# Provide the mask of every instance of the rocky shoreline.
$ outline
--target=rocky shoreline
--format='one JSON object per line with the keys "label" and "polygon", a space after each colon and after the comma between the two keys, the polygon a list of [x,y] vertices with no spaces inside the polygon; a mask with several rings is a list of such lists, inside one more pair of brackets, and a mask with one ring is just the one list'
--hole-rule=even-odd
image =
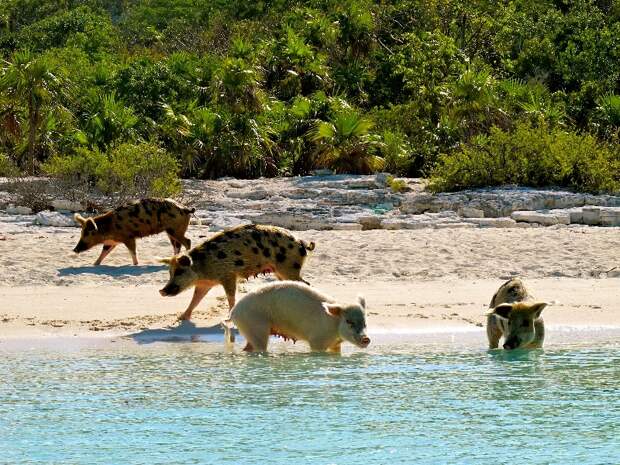
{"label": "rocky shoreline", "polygon": [[[207,225],[214,231],[241,224],[256,223],[274,224],[293,230],[347,230],[498,227],[502,228],[581,225],[606,226],[620,226],[620,195],[591,195],[556,189],[537,189],[517,187],[488,188],[449,193],[433,194],[425,190],[425,181],[421,179],[400,179],[398,185],[400,192],[393,192],[388,174],[382,174],[368,176],[346,175],[321,175],[301,177],[246,180],[227,178],[212,181],[184,180],[182,201],[197,208],[195,221]],[[0,182],[0,232],[10,233],[34,225],[61,227],[78,226],[73,223],[71,212],[85,210],[82,204],[62,199],[52,201],[49,209],[35,214],[26,207],[18,205],[9,193],[3,190]]]}

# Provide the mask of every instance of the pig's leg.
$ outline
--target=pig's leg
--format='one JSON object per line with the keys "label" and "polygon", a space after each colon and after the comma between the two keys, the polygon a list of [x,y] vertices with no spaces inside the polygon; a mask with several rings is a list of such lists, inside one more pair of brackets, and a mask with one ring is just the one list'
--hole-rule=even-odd
{"label": "pig's leg", "polygon": [[187,228],[187,223],[183,227],[175,229],[167,229],[166,231],[172,243],[173,239],[177,244],[178,250],[175,254],[179,253],[182,244],[188,251],[191,247],[191,240],[185,237],[185,233]]}
{"label": "pig's leg", "polygon": [[115,248],[117,244],[115,243],[108,242],[104,242],[104,243],[101,254],[100,255],[94,264],[96,266],[100,265],[110,252]]}
{"label": "pig's leg", "polygon": [[179,320],[190,320],[192,312],[195,308],[201,301],[206,295],[212,286],[207,284],[201,284],[200,282],[195,285],[194,293],[191,301],[189,305],[183,314],[179,318]]}
{"label": "pig's leg", "polygon": [[227,298],[229,306],[229,310],[232,310],[235,304],[235,299],[237,279],[236,275],[231,275],[222,280],[221,284],[224,288]]}
{"label": "pig's leg", "polygon": [[531,343],[532,348],[542,348],[545,336],[544,321],[542,318],[539,318],[534,321],[535,339],[532,344]]}
{"label": "pig's leg", "polygon": [[327,349],[327,352],[339,354],[341,353],[341,343],[338,343],[332,346]]}
{"label": "pig's leg", "polygon": [[181,246],[180,242],[177,241],[172,235],[168,234],[168,236],[173,248],[173,254],[176,255],[180,252]]}
{"label": "pig's leg", "polygon": [[128,249],[132,258],[133,265],[138,265],[138,261],[136,251],[136,243],[135,239],[131,238],[133,239],[129,239],[125,242],[124,243],[125,245]]}
{"label": "pig's leg", "polygon": [[251,322],[237,321],[236,324],[239,331],[247,341],[244,351],[253,352],[253,351],[266,352],[269,338],[269,326],[256,322]]}
{"label": "pig's leg", "polygon": [[486,328],[489,345],[489,349],[498,349],[499,341],[502,335],[502,332],[498,326],[495,315],[488,315],[487,320],[487,326]]}
{"label": "pig's leg", "polygon": [[191,240],[183,235],[179,240],[180,243],[188,250],[192,249],[191,248]]}

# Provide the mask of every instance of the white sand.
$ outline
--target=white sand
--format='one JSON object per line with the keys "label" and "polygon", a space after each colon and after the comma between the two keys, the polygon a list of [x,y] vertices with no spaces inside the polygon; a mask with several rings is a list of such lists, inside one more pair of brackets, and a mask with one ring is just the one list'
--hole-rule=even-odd
{"label": "white sand", "polygon": [[[318,245],[303,269],[303,276],[314,285],[343,300],[363,293],[368,299],[370,332],[426,329],[433,331],[455,328],[478,328],[484,321],[483,314],[493,294],[502,281],[512,276],[521,276],[537,299],[560,302],[545,310],[544,316],[548,325],[620,327],[620,278],[610,278],[620,267],[620,228],[564,227],[525,229],[449,229],[298,232],[296,236],[315,241]],[[174,298],[161,298],[157,292],[166,282],[168,275],[166,268],[157,264],[155,257],[170,255],[171,248],[164,234],[138,241],[139,267],[131,266],[128,252],[120,245],[100,267],[92,267],[100,249],[76,256],[71,251],[78,239],[79,229],[32,228],[31,233],[7,236],[0,244],[0,339],[56,335],[69,336],[130,334],[175,324],[175,317],[183,311],[192,295],[188,292]],[[215,326],[227,313],[222,290],[217,288],[193,313],[197,327]],[[200,227],[192,226],[189,235],[196,244],[210,234]],[[256,279],[240,286],[241,293],[260,285],[264,280]]]}

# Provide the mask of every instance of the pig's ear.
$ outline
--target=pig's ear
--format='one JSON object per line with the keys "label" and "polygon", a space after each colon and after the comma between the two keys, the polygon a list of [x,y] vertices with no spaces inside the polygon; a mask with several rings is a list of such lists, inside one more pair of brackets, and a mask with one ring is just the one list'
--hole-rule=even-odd
{"label": "pig's ear", "polygon": [[92,218],[89,218],[85,220],[85,230],[89,231],[87,230],[97,231],[97,226],[95,222]]}
{"label": "pig's ear", "polygon": [[336,304],[327,303],[323,303],[323,306],[327,312],[331,315],[336,317],[340,316],[342,312],[342,308],[340,305]]}
{"label": "pig's ear", "polygon": [[358,295],[358,302],[360,306],[364,309],[366,309],[366,301],[364,297],[360,295]]}
{"label": "pig's ear", "polygon": [[178,262],[180,266],[187,267],[191,266],[192,262],[190,257],[186,255],[183,255],[178,258]]}
{"label": "pig's ear", "polygon": [[74,215],[74,219],[79,225],[83,226],[86,221],[87,220],[78,213],[75,213]]}
{"label": "pig's ear", "polygon": [[156,260],[160,263],[164,264],[169,265],[173,262],[174,258],[174,257],[170,258],[159,258]]}
{"label": "pig's ear", "polygon": [[537,302],[530,305],[530,311],[531,311],[534,318],[534,319],[538,319],[541,315],[543,309],[547,306],[547,302]]}
{"label": "pig's ear", "polygon": [[488,313],[493,314],[495,314],[503,318],[509,318],[510,313],[513,309],[513,305],[508,303],[502,303],[504,304],[500,304],[493,309]]}

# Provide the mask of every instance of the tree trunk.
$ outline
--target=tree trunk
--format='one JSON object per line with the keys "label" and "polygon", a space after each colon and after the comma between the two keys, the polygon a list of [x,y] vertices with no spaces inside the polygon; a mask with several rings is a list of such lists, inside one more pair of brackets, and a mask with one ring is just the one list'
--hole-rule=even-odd
{"label": "tree trunk", "polygon": [[36,134],[39,116],[39,107],[33,102],[31,97],[29,104],[29,123],[28,146],[28,165],[27,170],[30,175],[35,175],[35,150]]}

